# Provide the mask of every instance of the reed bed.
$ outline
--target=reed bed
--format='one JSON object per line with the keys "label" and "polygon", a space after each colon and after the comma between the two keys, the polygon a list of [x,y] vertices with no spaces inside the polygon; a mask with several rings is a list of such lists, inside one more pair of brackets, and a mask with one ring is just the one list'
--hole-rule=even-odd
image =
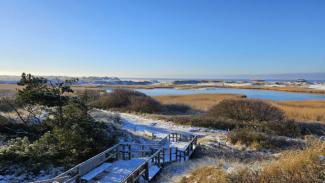
{"label": "reed bed", "polygon": [[156,96],[154,97],[155,99],[164,104],[185,104],[190,106],[195,109],[200,110],[206,111],[213,106],[217,104],[224,99],[245,98],[245,95],[229,94],[191,94],[189,95],[176,95]]}
{"label": "reed bed", "polygon": [[[325,123],[325,100],[296,101],[273,101],[267,100],[274,105],[282,109],[285,113],[288,118],[291,119],[302,122],[320,122]],[[225,99],[234,99],[243,98],[245,95],[225,94],[193,94],[189,95],[182,95],[160,96],[156,96],[155,99],[164,104],[185,104],[190,106],[196,109],[206,111],[221,101]]]}

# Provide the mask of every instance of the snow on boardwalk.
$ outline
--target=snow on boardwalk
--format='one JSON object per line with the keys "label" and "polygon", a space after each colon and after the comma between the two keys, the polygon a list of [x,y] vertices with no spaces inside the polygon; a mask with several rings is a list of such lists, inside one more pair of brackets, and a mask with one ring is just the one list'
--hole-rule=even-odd
{"label": "snow on boardwalk", "polygon": [[105,176],[98,180],[95,181],[98,183],[108,183],[106,182],[113,183],[119,183],[121,182],[137,168],[146,162],[146,160],[144,159],[133,159],[129,160],[121,160],[114,162],[107,172],[108,172]]}

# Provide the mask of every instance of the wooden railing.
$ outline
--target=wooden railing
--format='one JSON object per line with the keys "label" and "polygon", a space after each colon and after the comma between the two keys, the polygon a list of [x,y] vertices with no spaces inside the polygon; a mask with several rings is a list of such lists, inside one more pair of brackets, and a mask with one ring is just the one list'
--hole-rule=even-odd
{"label": "wooden railing", "polygon": [[141,175],[144,175],[144,179],[148,181],[149,181],[149,166],[156,166],[160,168],[162,167],[162,165],[160,159],[160,153],[162,150],[162,148],[161,148],[155,152],[149,159],[139,166],[125,178],[122,182],[123,183],[133,183],[139,179]]}
{"label": "wooden railing", "polygon": [[80,181],[80,177],[84,175],[101,164],[107,161],[113,160],[118,158],[119,151],[118,151],[120,144],[117,144],[112,147],[89,159],[83,162],[63,173],[57,176],[56,178],[48,180],[35,182],[38,183],[50,183],[55,181],[58,182],[64,182],[68,183],[72,182],[76,182]]}
{"label": "wooden railing", "polygon": [[[161,168],[164,164],[173,162],[178,161],[185,161],[189,159],[193,152],[197,144],[197,137],[193,135],[186,135],[178,133],[171,133],[164,138],[156,144],[149,144],[127,143],[119,143],[95,156],[83,162],[63,173],[52,179],[41,181],[37,181],[34,183],[43,183],[62,182],[66,183],[75,182],[81,182],[80,178],[87,173],[100,165],[105,162],[113,162],[117,160],[129,160],[133,158],[141,158],[148,157],[145,162],[140,165],[121,182],[132,183],[139,179],[140,176],[143,176],[145,180],[149,181],[149,167],[154,166]],[[188,142],[188,144],[182,151],[176,147],[163,147],[170,142],[181,142]]]}

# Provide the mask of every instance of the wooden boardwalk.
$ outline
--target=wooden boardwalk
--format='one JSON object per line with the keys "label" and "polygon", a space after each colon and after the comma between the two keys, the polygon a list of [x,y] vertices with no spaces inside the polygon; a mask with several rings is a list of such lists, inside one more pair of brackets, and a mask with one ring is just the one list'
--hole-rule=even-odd
{"label": "wooden boardwalk", "polygon": [[171,133],[157,143],[153,144],[122,143],[117,144],[110,148],[63,173],[52,179],[34,182],[37,183],[73,183],[86,182],[129,183],[133,183],[141,179],[150,182],[160,171],[166,164],[179,161],[187,161],[191,156],[197,145],[197,137],[193,135],[177,133]]}

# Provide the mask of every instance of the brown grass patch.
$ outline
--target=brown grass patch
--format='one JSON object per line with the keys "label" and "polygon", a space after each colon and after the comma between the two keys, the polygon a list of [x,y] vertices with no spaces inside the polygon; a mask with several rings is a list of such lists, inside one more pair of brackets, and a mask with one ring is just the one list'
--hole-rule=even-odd
{"label": "brown grass patch", "polygon": [[[275,105],[283,110],[288,118],[303,122],[320,122],[325,123],[325,100],[317,100],[313,101],[280,101],[282,102],[271,101],[272,104]],[[185,104],[197,109],[201,110],[206,111],[221,101],[225,99],[231,99],[242,98],[244,95],[226,94],[193,94],[189,95],[182,95],[160,96],[155,96],[154,98],[164,104]]]}
{"label": "brown grass patch", "polygon": [[240,168],[228,173],[221,167],[219,165],[200,167],[192,171],[190,175],[181,179],[180,183],[190,183],[205,182],[237,183],[241,182],[258,183],[305,183],[309,182],[318,183],[322,183],[325,179],[325,168],[324,164],[325,148],[325,142],[314,142],[314,144],[305,150],[294,150],[285,152],[278,159],[264,162],[262,166],[252,169],[248,167],[244,168]]}
{"label": "brown grass patch", "polygon": [[325,101],[324,101],[318,100],[320,101],[289,101],[277,102],[273,102],[273,104],[284,110],[288,118],[298,120],[296,121],[313,122],[317,121],[321,122],[325,122]]}
{"label": "brown grass patch", "polygon": [[246,97],[244,96],[246,95],[228,94],[192,94],[188,95],[175,95],[159,96],[155,96],[154,98],[163,104],[183,104],[188,105],[195,109],[202,110],[206,111],[207,110],[211,107],[217,104],[221,101],[225,99],[242,98]]}
{"label": "brown grass patch", "polygon": [[183,177],[179,183],[196,183],[200,182],[209,183],[227,183],[227,174],[222,168],[210,166],[205,166],[207,167],[201,167],[191,172],[191,175],[187,177]]}

